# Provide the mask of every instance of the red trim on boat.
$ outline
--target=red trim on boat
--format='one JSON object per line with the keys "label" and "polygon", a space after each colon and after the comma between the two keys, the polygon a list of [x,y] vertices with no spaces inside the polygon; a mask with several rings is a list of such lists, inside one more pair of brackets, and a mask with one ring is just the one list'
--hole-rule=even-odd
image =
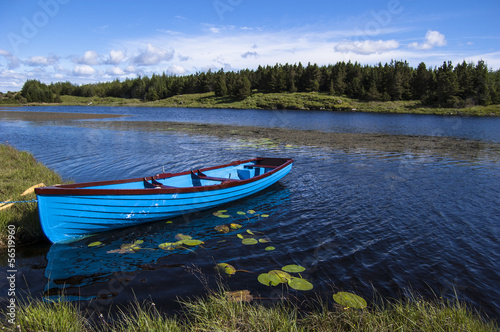
{"label": "red trim on boat", "polygon": [[[249,160],[239,161],[235,161],[228,164],[199,169],[200,173],[216,169],[252,162],[256,162],[256,165],[251,167],[260,167],[272,169],[271,171],[245,180],[232,179],[218,184],[194,187],[170,187],[166,186],[160,187],[140,189],[88,189],[88,187],[93,187],[136,182],[142,182],[146,180],[150,181],[160,179],[164,179],[172,177],[191,174],[192,170],[173,174],[169,173],[159,174],[155,176],[142,178],[106,181],[82,183],[36,188],[34,192],[38,195],[69,196],[80,196],[119,195],[138,195],[167,194],[186,193],[216,190],[233,187],[257,181],[273,174],[293,163],[293,159],[279,158],[254,158]],[[203,180],[205,178],[199,177]]]}

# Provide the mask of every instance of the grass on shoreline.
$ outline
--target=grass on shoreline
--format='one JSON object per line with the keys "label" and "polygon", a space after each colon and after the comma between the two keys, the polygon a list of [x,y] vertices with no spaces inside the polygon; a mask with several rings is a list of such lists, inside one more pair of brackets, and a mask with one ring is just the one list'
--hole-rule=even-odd
{"label": "grass on shoreline", "polygon": [[304,311],[291,301],[284,301],[269,305],[265,305],[254,302],[249,303],[226,296],[225,291],[221,290],[206,297],[179,301],[182,308],[178,314],[170,317],[161,313],[152,302],[134,302],[123,308],[114,316],[80,310],[78,303],[63,302],[51,303],[31,299],[18,307],[14,324],[10,324],[5,311],[0,324],[7,331],[109,331],[371,331],[498,331],[498,325],[493,321],[485,321],[474,311],[464,304],[457,301],[447,302],[443,300],[427,301],[417,298],[387,302],[360,310],[336,305],[330,308],[324,301],[319,300],[309,305],[310,309]]}
{"label": "grass on shoreline", "polygon": [[[69,106],[73,105],[88,106],[119,106],[142,107],[172,107],[207,108],[254,109],[312,110],[332,110],[354,112],[364,112],[410,114],[428,114],[474,116],[500,116],[500,105],[478,106],[457,109],[453,108],[441,108],[424,105],[419,101],[366,102],[353,99],[343,96],[333,96],[326,93],[311,92],[307,93],[300,92],[292,93],[263,93],[255,92],[249,97],[242,100],[229,97],[218,97],[212,92],[207,93],[179,95],[152,102],[144,102],[138,99],[130,99],[110,97],[87,97],[61,96],[62,102],[54,105]],[[11,104],[5,103],[4,106],[22,106],[15,102]],[[36,106],[47,105],[48,104],[33,103],[28,105]]]}
{"label": "grass on shoreline", "polygon": [[[27,201],[35,199],[36,195],[32,192],[23,196],[22,194],[29,188],[40,183],[47,185],[62,183],[62,180],[60,176],[37,161],[30,153],[19,151],[8,145],[0,144],[0,202],[11,201]],[[34,242],[44,239],[38,216],[37,203],[32,203],[19,203],[11,205],[7,208],[1,209],[4,205],[0,207],[0,248],[6,245],[7,231],[7,227],[14,224],[16,228],[16,240],[17,244],[22,244]]]}

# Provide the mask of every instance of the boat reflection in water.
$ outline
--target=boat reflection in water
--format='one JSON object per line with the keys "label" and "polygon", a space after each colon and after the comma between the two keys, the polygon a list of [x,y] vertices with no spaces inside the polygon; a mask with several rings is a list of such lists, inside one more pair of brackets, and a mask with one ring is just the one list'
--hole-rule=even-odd
{"label": "boat reflection in water", "polygon": [[[113,299],[130,283],[134,280],[140,271],[147,271],[147,275],[161,273],[161,281],[166,285],[180,285],[183,281],[182,275],[187,265],[212,266],[214,259],[224,261],[242,257],[246,253],[237,234],[241,233],[247,235],[246,230],[250,228],[263,232],[269,228],[274,228],[286,210],[279,206],[289,201],[290,191],[281,184],[276,184],[266,190],[243,200],[218,208],[176,218],[99,234],[70,244],[53,244],[47,255],[47,266],[44,275],[48,280],[44,290],[44,300],[72,300]],[[226,230],[214,228],[221,225],[229,226]],[[159,276],[150,276],[154,279]]]}

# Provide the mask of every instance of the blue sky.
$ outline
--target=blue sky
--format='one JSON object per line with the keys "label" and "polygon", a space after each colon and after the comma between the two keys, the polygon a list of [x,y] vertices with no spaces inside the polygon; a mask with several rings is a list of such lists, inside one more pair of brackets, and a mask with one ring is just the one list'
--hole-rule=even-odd
{"label": "blue sky", "polygon": [[406,60],[415,68],[421,61],[430,66],[439,66],[445,61],[459,62],[485,60],[488,66],[495,70],[500,69],[500,0],[452,1],[405,0],[363,1],[201,0],[183,1],[155,0],[130,1],[126,0],[9,0],[0,2],[0,91],[18,91],[27,79],[38,79],[44,82],[68,81],[78,84],[108,81],[158,73],[182,75],[209,70],[236,70],[280,63],[315,63],[323,65],[340,61],[357,61],[363,64],[389,63],[392,59]]}

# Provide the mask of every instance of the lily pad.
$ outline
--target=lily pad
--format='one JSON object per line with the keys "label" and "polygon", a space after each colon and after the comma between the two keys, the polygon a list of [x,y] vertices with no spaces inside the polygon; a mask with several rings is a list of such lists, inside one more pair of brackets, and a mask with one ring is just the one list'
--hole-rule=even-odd
{"label": "lily pad", "polygon": [[250,230],[248,228],[246,232],[251,235],[256,235]]}
{"label": "lily pad", "polygon": [[190,246],[197,246],[204,243],[203,241],[199,240],[189,239],[191,240],[184,240],[180,241],[185,245]]}
{"label": "lily pad", "polygon": [[225,219],[232,217],[230,215],[222,214],[217,214],[217,217]]}
{"label": "lily pad", "polygon": [[172,224],[174,222],[172,221],[166,221],[167,224]]}
{"label": "lily pad", "polygon": [[170,243],[166,242],[168,243],[163,243],[158,246],[160,249],[167,250],[173,250],[178,248],[176,247],[180,246],[176,243]]}
{"label": "lily pad", "polygon": [[113,250],[106,252],[109,253],[117,253],[121,254],[130,253],[134,253],[140,250],[141,248],[138,244],[134,243],[128,243],[126,244],[122,244],[120,248],[120,249]]}
{"label": "lily pad", "polygon": [[238,229],[242,228],[242,225],[235,223],[231,223],[230,226],[232,229]]}
{"label": "lily pad", "polygon": [[94,242],[93,242],[88,245],[88,247],[94,247],[102,245],[102,242],[98,241]]}
{"label": "lily pad", "polygon": [[238,211],[237,214],[240,215],[246,215],[246,213],[242,211]]}
{"label": "lily pad", "polygon": [[292,276],[290,275],[286,272],[278,270],[273,270],[269,272],[269,274],[274,275],[278,277],[280,281],[280,283],[286,283],[292,279]]}
{"label": "lily pad", "polygon": [[267,273],[263,273],[258,276],[258,281],[263,284],[267,286],[276,286],[280,283],[280,279],[275,275]]}
{"label": "lily pad", "polygon": [[282,266],[282,270],[287,272],[294,273],[299,273],[305,271],[305,268],[301,266],[297,265],[287,265],[283,267]]}
{"label": "lily pad", "polygon": [[351,293],[345,292],[337,292],[339,293],[333,295],[333,298],[335,302],[345,307],[350,308],[362,309],[366,307],[367,306],[367,302],[361,297],[357,295]]}
{"label": "lily pad", "polygon": [[247,245],[254,245],[258,243],[258,241],[254,238],[246,238],[242,240],[242,244]]}
{"label": "lily pad", "polygon": [[144,241],[142,240],[137,240],[133,243],[137,245],[144,243]]}
{"label": "lily pad", "polygon": [[292,288],[296,290],[307,291],[313,289],[313,285],[308,281],[304,279],[300,278],[290,278],[292,279],[288,280],[288,285]]}
{"label": "lily pad", "polygon": [[248,210],[247,213],[250,214],[254,214],[257,213],[253,210]]}
{"label": "lily pad", "polygon": [[228,233],[230,231],[228,226],[226,225],[219,225],[214,228],[214,229],[219,232],[222,233]]}
{"label": "lily pad", "polygon": [[262,243],[267,243],[271,241],[268,239],[259,239],[259,242]]}
{"label": "lily pad", "polygon": [[267,214],[261,214],[260,216],[264,218],[266,218],[270,216]]}
{"label": "lily pad", "polygon": [[227,263],[220,263],[216,265],[215,269],[220,272],[223,272],[229,275],[232,275],[236,273],[236,269],[231,265]]}
{"label": "lily pad", "polygon": [[276,249],[276,248],[272,246],[269,246],[264,249],[267,251],[272,251]]}
{"label": "lily pad", "polygon": [[190,235],[178,234],[175,236],[175,240],[176,239],[180,241],[185,240],[189,240],[193,238]]}

